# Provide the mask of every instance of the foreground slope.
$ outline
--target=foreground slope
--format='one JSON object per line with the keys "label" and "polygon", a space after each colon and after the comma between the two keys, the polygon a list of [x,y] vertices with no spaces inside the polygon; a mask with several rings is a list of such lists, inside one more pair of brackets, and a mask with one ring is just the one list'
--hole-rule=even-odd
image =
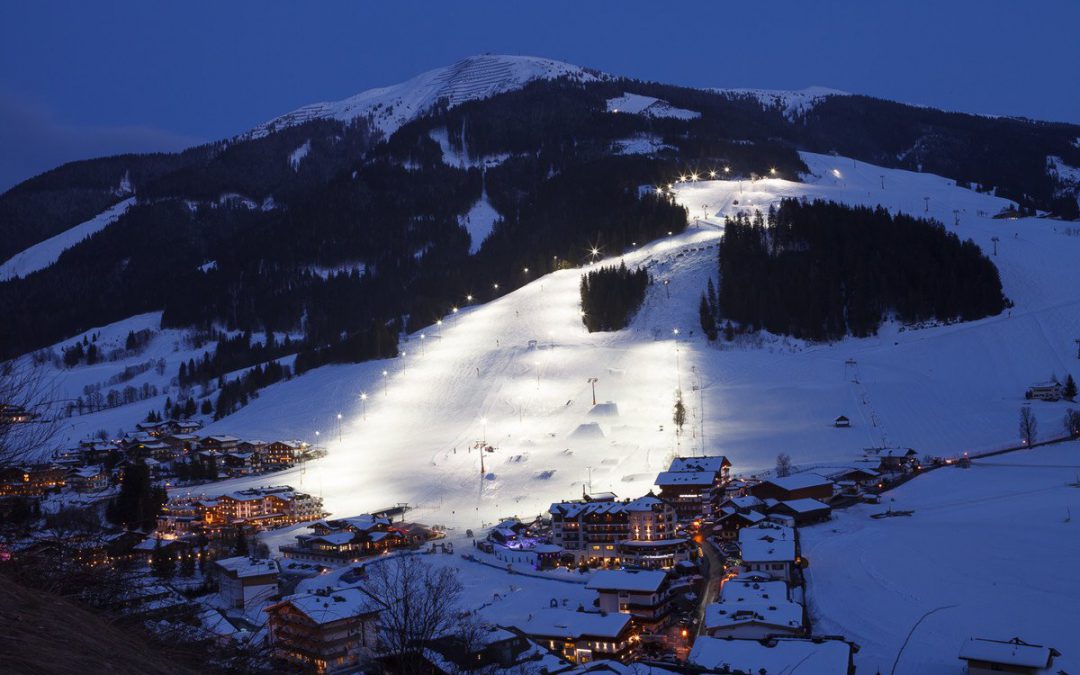
{"label": "foreground slope", "polygon": [[1062,652],[1053,671],[1075,672],[1080,669],[1080,650],[1076,638],[1080,623],[1076,610],[1080,600],[1080,580],[1071,572],[1080,553],[1080,525],[1069,516],[1080,513],[1080,490],[1074,484],[1080,471],[1080,442],[1072,442],[973,461],[971,469],[948,468],[932,472],[886,494],[888,508],[914,511],[913,516],[875,520],[868,517],[887,506],[860,506],[836,513],[833,521],[802,530],[803,553],[808,560],[807,579],[810,611],[819,632],[844,634],[862,647],[855,660],[860,672],[887,672],[912,626],[927,612],[941,608],[926,618],[913,633],[895,673],[931,675],[960,672],[959,646],[970,636],[1002,640],[1018,637],[1028,642],[1054,647]]}

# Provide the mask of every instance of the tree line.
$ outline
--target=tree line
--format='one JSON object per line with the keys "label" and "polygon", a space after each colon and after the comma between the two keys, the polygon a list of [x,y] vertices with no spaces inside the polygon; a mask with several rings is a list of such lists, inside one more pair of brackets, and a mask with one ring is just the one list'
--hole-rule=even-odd
{"label": "tree line", "polygon": [[618,267],[612,266],[601,267],[582,275],[580,285],[582,320],[589,332],[606,331],[615,331],[626,327],[643,302],[650,280],[647,271],[643,268],[630,271],[623,262]]}

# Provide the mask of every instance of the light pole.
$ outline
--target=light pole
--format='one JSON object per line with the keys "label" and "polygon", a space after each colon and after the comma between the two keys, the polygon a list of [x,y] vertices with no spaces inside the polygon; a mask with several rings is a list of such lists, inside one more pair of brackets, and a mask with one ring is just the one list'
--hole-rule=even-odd
{"label": "light pole", "polygon": [[674,327],[673,333],[675,344],[676,367],[677,383],[678,388],[681,392],[681,377],[679,355],[679,345],[678,341],[679,329]]}
{"label": "light pole", "polygon": [[422,357],[426,355],[425,345],[425,341],[426,335],[422,333],[420,336],[421,343]]}
{"label": "light pole", "polygon": [[400,354],[401,358],[401,372],[403,376],[405,375],[406,361],[406,357],[407,353],[403,350]]}
{"label": "light pole", "polygon": [[320,433],[317,429],[315,432],[315,446],[318,447],[319,443],[319,439]]}
{"label": "light pole", "polygon": [[594,406],[597,404],[596,397],[595,386],[599,379],[595,377],[590,377],[587,381],[591,384],[592,388],[592,403]]}
{"label": "light pole", "polygon": [[337,421],[338,439],[340,444],[342,439],[342,414],[338,413],[336,417]]}
{"label": "light pole", "polygon": [[438,337],[440,337],[441,339],[442,334],[442,330],[441,330],[443,322],[440,318],[436,323]]}
{"label": "light pole", "polygon": [[[486,429],[487,421],[486,417],[482,417],[481,420],[483,431],[482,440],[483,438],[483,445],[485,446],[487,445],[486,440]],[[481,452],[483,452],[483,448],[481,448]]]}
{"label": "light pole", "polygon": [[363,391],[360,396],[361,401],[362,405],[362,416],[365,421],[366,419],[366,402],[368,398],[367,394]]}
{"label": "light pole", "polygon": [[384,369],[382,372],[382,375],[384,383],[384,396],[388,395],[388,371]]}

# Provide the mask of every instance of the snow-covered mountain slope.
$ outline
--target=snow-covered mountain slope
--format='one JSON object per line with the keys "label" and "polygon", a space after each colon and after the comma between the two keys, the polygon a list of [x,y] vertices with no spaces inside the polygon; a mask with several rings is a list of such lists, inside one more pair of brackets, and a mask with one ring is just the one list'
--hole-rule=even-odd
{"label": "snow-covered mountain slope", "polygon": [[1080,579],[1071,572],[1080,553],[1076,516],[1080,511],[1080,489],[1070,486],[1080,469],[1080,443],[1072,442],[974,461],[970,469],[949,468],[935,471],[888,493],[888,508],[915,511],[911,517],[869,519],[887,507],[863,505],[837,513],[830,523],[802,529],[802,551],[810,566],[806,570],[809,609],[819,634],[841,634],[861,645],[855,661],[859,672],[888,672],[909,632],[923,615],[938,608],[914,630],[895,672],[934,675],[960,672],[956,653],[970,636],[1006,640],[1015,637],[1061,650],[1052,672],[1077,672],[1080,668],[1077,640]]}
{"label": "snow-covered mountain slope", "polygon": [[809,111],[822,100],[830,96],[849,96],[848,92],[825,87],[813,86],[799,90],[783,90],[761,89],[731,88],[724,89],[714,88],[707,90],[733,97],[747,97],[756,99],[767,108],[778,108],[788,120],[793,120]]}
{"label": "snow-covered mountain slope", "polygon": [[0,281],[24,276],[54,264],[63,251],[70,248],[113,223],[135,203],[135,197],[130,197],[119,202],[91,219],[62,232],[22,251],[0,265]]}
{"label": "snow-covered mountain slope", "polygon": [[[785,180],[684,182],[675,191],[693,216],[705,215],[686,232],[610,259],[648,267],[655,281],[631,328],[615,333],[586,334],[579,323],[578,270],[564,270],[541,278],[488,305],[467,308],[402,344],[404,356],[391,361],[325,367],[269,388],[241,411],[210,426],[209,430],[263,438],[296,437],[329,441],[329,457],[285,474],[216,485],[214,491],[255,483],[292,483],[322,495],[330,511],[346,515],[405,500],[417,509],[415,517],[468,527],[511,513],[537,514],[552,500],[580,495],[584,483],[625,496],[642,494],[674,453],[721,452],[732,458],[737,472],[771,468],[778,452],[788,452],[799,465],[837,465],[859,460],[867,447],[904,446],[924,453],[949,455],[1013,444],[1026,385],[1077,369],[1074,339],[1080,332],[1079,238],[1061,232],[1053,220],[993,220],[1007,201],[957,187],[949,178],[880,168],[826,155],[803,154],[814,174],[806,184]],[[734,345],[709,346],[697,330],[697,300],[714,268],[723,215],[769,205],[784,196],[821,197],[935,216],[989,252],[997,236],[1004,289],[1017,305],[1005,314],[970,323],[905,330],[888,323],[878,337],[811,345],[768,336]],[[1039,403],[1033,406],[1045,435],[1055,434],[1067,404]],[[673,433],[671,409],[677,387],[687,396],[690,419],[680,439]],[[614,402],[617,414],[594,414],[588,379],[597,376],[597,402]],[[475,442],[484,438],[498,450],[484,457],[484,478]],[[842,413],[855,421],[852,429],[833,429],[831,420]]]}
{"label": "snow-covered mountain slope", "polygon": [[245,136],[257,138],[282,128],[321,118],[347,121],[361,117],[371,118],[375,127],[388,135],[407,122],[427,112],[438,101],[444,99],[453,107],[467,101],[481,99],[517,89],[535,80],[567,77],[582,81],[593,81],[598,77],[582,68],[554,60],[535,57],[502,55],[480,55],[464,59],[450,66],[429,71],[400,84],[369,90],[340,101],[310,104],[274,119],[248,132]]}
{"label": "snow-covered mountain slope", "polygon": [[686,120],[699,118],[701,113],[693,111],[675,107],[666,101],[652,97],[625,92],[622,96],[606,100],[606,108],[608,112],[617,113],[636,114],[648,117],[660,118],[665,117]]}

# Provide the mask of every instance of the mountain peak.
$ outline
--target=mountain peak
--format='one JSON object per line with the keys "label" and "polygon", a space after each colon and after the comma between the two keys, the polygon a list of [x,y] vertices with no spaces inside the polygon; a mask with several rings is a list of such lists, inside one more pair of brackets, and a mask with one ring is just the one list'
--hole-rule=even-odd
{"label": "mountain peak", "polygon": [[520,88],[535,80],[569,78],[581,81],[594,81],[602,77],[583,68],[555,60],[538,57],[484,54],[465,58],[449,66],[431,70],[399,84],[368,90],[340,101],[309,104],[250,130],[244,137],[258,138],[283,128],[300,124],[315,119],[333,119],[347,121],[361,117],[370,117],[377,128],[388,135],[404,124],[428,111],[441,99],[446,99],[452,107],[468,101],[483,99]]}

